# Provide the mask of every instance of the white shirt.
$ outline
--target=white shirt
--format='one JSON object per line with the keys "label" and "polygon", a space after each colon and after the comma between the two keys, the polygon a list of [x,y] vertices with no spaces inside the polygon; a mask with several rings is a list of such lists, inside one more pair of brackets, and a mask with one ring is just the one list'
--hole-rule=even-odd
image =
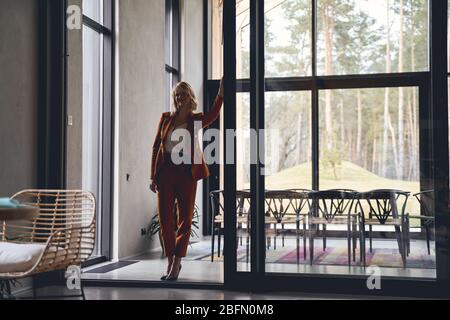
{"label": "white shirt", "polygon": [[189,132],[185,129],[187,129],[187,123],[180,125],[176,127],[171,126],[167,135],[165,142],[165,153],[171,153],[176,146],[176,153],[180,152],[182,150],[184,154],[191,154],[191,145],[190,141]]}

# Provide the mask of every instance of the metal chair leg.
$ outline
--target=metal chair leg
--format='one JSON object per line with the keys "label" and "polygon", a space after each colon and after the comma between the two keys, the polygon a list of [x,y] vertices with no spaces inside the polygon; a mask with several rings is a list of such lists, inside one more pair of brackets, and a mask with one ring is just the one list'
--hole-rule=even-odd
{"label": "metal chair leg", "polygon": [[211,247],[211,262],[214,262],[214,254],[215,238],[215,227],[213,222],[212,230]]}
{"label": "metal chair leg", "polygon": [[311,227],[310,226],[309,233],[309,238],[310,256],[310,265],[313,265],[314,253],[314,242],[313,231]]}
{"label": "metal chair leg", "polygon": [[274,238],[274,250],[278,249],[277,248],[277,225],[275,222],[274,227],[274,233],[275,231]]}
{"label": "metal chair leg", "polygon": [[431,255],[431,251],[430,240],[431,240],[430,233],[430,227],[427,223],[425,226],[426,236],[427,245],[428,255]]}
{"label": "metal chair leg", "polygon": [[356,262],[356,257],[357,239],[356,233],[357,231],[357,225],[354,221],[352,224],[352,233],[353,251],[353,262]]}
{"label": "metal chair leg", "polygon": [[306,220],[304,220],[303,223],[303,251],[304,259],[306,262],[307,256],[307,229]]}
{"label": "metal chair leg", "polygon": [[247,234],[246,241],[246,262],[248,265],[249,261],[249,252],[250,254],[249,249],[249,237]]}
{"label": "metal chair leg", "polygon": [[364,223],[361,223],[360,226],[361,230],[360,235],[361,239],[360,237],[361,244],[360,245],[361,257],[364,269],[366,266],[366,240],[365,236],[366,230],[365,232],[365,227]]}
{"label": "metal chair leg", "polygon": [[410,246],[411,242],[410,233],[410,223],[409,218],[407,218],[406,225],[406,237],[407,235],[406,242],[406,253],[408,257],[410,254]]}
{"label": "metal chair leg", "polygon": [[351,264],[351,226],[349,221],[347,224],[347,240],[348,258],[348,265],[350,268]]}
{"label": "metal chair leg", "polygon": [[326,237],[327,227],[324,223],[323,226],[323,231],[322,229],[323,235],[323,251],[325,251],[327,247],[327,241]]}
{"label": "metal chair leg", "polygon": [[406,252],[405,247],[406,249],[405,242],[405,238],[407,238],[403,235],[406,231],[405,224],[403,221],[401,229],[400,226],[395,226],[395,229],[399,247],[399,249],[402,259],[404,269],[405,267],[406,269]]}
{"label": "metal chair leg", "polygon": [[218,257],[222,256],[221,255],[221,230],[222,230],[220,226],[218,229]]}
{"label": "metal chair leg", "polygon": [[[298,220],[296,223],[296,247],[297,265],[298,265],[300,261],[300,251],[299,253],[300,247],[300,242],[299,235],[300,229],[299,231],[300,226],[300,222]],[[283,239],[283,247],[284,245],[284,237]]]}
{"label": "metal chair leg", "polygon": [[80,287],[82,299],[83,301],[86,300],[84,289],[83,283],[84,282],[80,281]]}

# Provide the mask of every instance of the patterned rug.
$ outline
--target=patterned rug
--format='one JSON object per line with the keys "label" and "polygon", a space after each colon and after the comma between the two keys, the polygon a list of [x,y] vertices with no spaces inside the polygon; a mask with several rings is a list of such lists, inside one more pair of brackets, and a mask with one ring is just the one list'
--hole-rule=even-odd
{"label": "patterned rug", "polygon": [[[401,256],[398,249],[375,248],[371,254],[367,248],[366,261],[366,265],[375,265],[381,267],[403,268]],[[318,265],[323,265],[348,266],[347,248],[341,247],[328,247],[324,252],[321,247],[315,247],[314,258],[313,264]],[[429,256],[426,249],[415,248],[411,248],[411,252],[407,259],[407,268],[432,269],[436,268],[434,249]],[[271,249],[266,251],[266,263],[297,264],[297,255],[296,250],[291,247],[285,247],[275,250]],[[237,257],[238,262],[247,262],[246,248],[238,248]],[[197,254],[193,260],[204,261],[211,261],[211,253],[203,255]],[[300,247],[300,264],[309,264],[309,250],[307,250],[307,260],[305,261],[303,257],[303,247]],[[359,266],[363,264],[359,260],[359,249],[357,249],[355,262],[351,262],[352,266]],[[217,251],[214,257],[214,262],[219,262],[223,261],[223,256],[217,258]]]}

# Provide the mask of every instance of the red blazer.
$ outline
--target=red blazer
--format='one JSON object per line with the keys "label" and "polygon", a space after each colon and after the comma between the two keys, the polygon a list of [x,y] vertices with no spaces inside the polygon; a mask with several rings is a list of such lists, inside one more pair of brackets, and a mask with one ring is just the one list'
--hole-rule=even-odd
{"label": "red blazer", "polygon": [[[223,101],[221,97],[217,96],[214,102],[212,109],[206,114],[200,113],[191,113],[187,123],[187,129],[189,131],[192,138],[191,142],[192,150],[196,149],[196,152],[200,152],[201,158],[201,164],[194,164],[194,152],[191,152],[191,164],[192,162],[191,170],[193,179],[197,181],[209,177],[209,170],[206,164],[200,147],[198,143],[197,132],[194,132],[194,122],[201,121],[203,129],[213,123],[219,116]],[[156,136],[153,145],[151,165],[151,179],[158,183],[158,174],[164,161],[165,140],[166,140],[168,132],[175,118],[175,114],[168,112],[162,114],[158,127]]]}

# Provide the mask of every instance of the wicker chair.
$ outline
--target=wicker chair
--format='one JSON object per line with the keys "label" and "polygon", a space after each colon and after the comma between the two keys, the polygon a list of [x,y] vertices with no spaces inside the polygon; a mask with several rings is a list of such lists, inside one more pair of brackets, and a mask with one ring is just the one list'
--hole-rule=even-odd
{"label": "wicker chair", "polygon": [[[93,194],[85,191],[67,190],[25,190],[15,194],[12,198],[24,204],[39,207],[39,212],[37,216],[29,221],[12,222],[0,221],[0,248],[19,253],[25,253],[23,263],[8,264],[8,261],[0,261],[0,280],[14,280],[27,277],[32,277],[41,273],[66,269],[70,266],[79,266],[90,257],[94,249],[95,237],[95,217],[96,203]],[[83,288],[81,285],[81,295],[76,296],[85,299]],[[36,289],[33,280],[33,295],[36,299]]]}

